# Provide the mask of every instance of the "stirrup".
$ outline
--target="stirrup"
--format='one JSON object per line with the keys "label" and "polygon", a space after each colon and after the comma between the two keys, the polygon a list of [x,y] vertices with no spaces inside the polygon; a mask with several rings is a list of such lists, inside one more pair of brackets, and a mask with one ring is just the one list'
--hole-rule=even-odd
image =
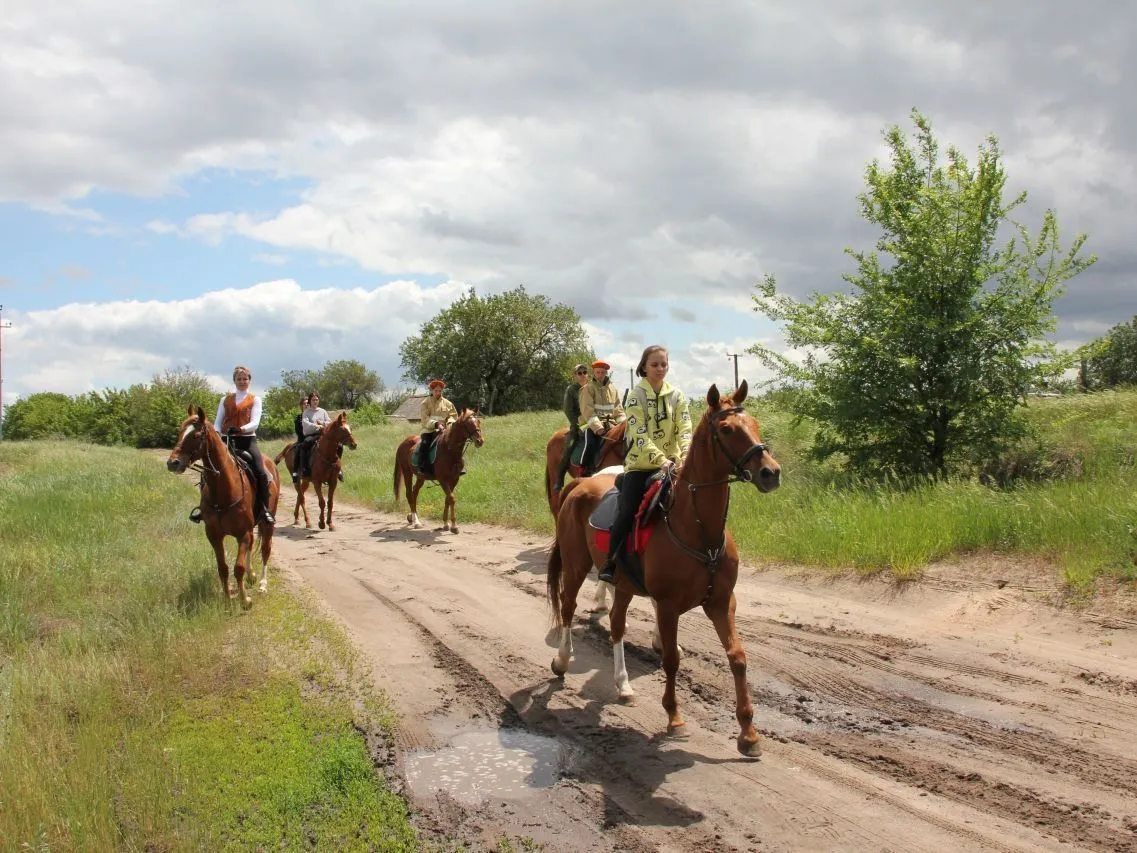
{"label": "stirrup", "polygon": [[197,524],[202,522],[202,512],[200,507],[194,507],[191,511],[189,515],[189,520],[193,523]]}
{"label": "stirrup", "polygon": [[340,482],[344,482],[344,475],[342,470],[341,470],[337,473],[337,477]]}
{"label": "stirrup", "polygon": [[264,522],[271,525],[275,525],[275,519],[271,512],[266,508],[262,511],[262,518]]}
{"label": "stirrup", "polygon": [[602,581],[611,584],[615,583],[616,560],[613,558],[609,558],[605,565],[600,569],[598,576],[598,581]]}

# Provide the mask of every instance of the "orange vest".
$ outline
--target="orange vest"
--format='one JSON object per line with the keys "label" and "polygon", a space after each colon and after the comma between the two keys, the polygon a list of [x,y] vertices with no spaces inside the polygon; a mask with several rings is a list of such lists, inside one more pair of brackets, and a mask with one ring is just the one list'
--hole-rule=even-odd
{"label": "orange vest", "polygon": [[224,421],[218,430],[224,434],[230,427],[239,429],[252,421],[252,412],[255,401],[255,396],[251,394],[246,395],[245,399],[240,404],[236,403],[236,393],[229,393],[224,400]]}

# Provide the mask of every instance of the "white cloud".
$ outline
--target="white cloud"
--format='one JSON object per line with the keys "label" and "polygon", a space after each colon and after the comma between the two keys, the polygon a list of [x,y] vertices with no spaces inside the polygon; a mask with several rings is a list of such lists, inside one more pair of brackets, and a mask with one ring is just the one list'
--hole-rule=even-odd
{"label": "white cloud", "polygon": [[398,346],[407,336],[417,333],[419,326],[466,291],[466,286],[455,281],[425,288],[412,281],[396,281],[374,288],[302,290],[294,280],[277,280],[247,288],[211,291],[194,298],[174,301],[121,301],[96,304],[75,302],[52,310],[12,313],[13,327],[4,331],[5,396],[49,390],[72,394],[150,381],[154,374],[184,364],[227,383],[234,364],[249,364],[261,388],[277,382],[283,369],[316,368],[331,360],[357,358],[378,371],[388,385],[399,386]]}

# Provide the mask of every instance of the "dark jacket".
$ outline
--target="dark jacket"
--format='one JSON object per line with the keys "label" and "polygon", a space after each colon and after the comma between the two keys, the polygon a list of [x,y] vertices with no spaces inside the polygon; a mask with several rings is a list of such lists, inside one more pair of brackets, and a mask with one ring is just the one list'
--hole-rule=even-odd
{"label": "dark jacket", "polygon": [[567,386],[564,394],[563,407],[563,411],[569,423],[570,433],[576,434],[579,430],[580,407],[579,400],[580,385],[574,381]]}

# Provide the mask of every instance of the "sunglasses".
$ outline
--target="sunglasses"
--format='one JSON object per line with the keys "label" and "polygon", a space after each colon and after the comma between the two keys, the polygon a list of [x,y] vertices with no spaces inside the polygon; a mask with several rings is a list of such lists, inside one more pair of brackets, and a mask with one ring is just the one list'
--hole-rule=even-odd
{"label": "sunglasses", "polygon": [[588,371],[586,370],[578,370],[577,372],[576,370],[576,375],[587,375]]}

